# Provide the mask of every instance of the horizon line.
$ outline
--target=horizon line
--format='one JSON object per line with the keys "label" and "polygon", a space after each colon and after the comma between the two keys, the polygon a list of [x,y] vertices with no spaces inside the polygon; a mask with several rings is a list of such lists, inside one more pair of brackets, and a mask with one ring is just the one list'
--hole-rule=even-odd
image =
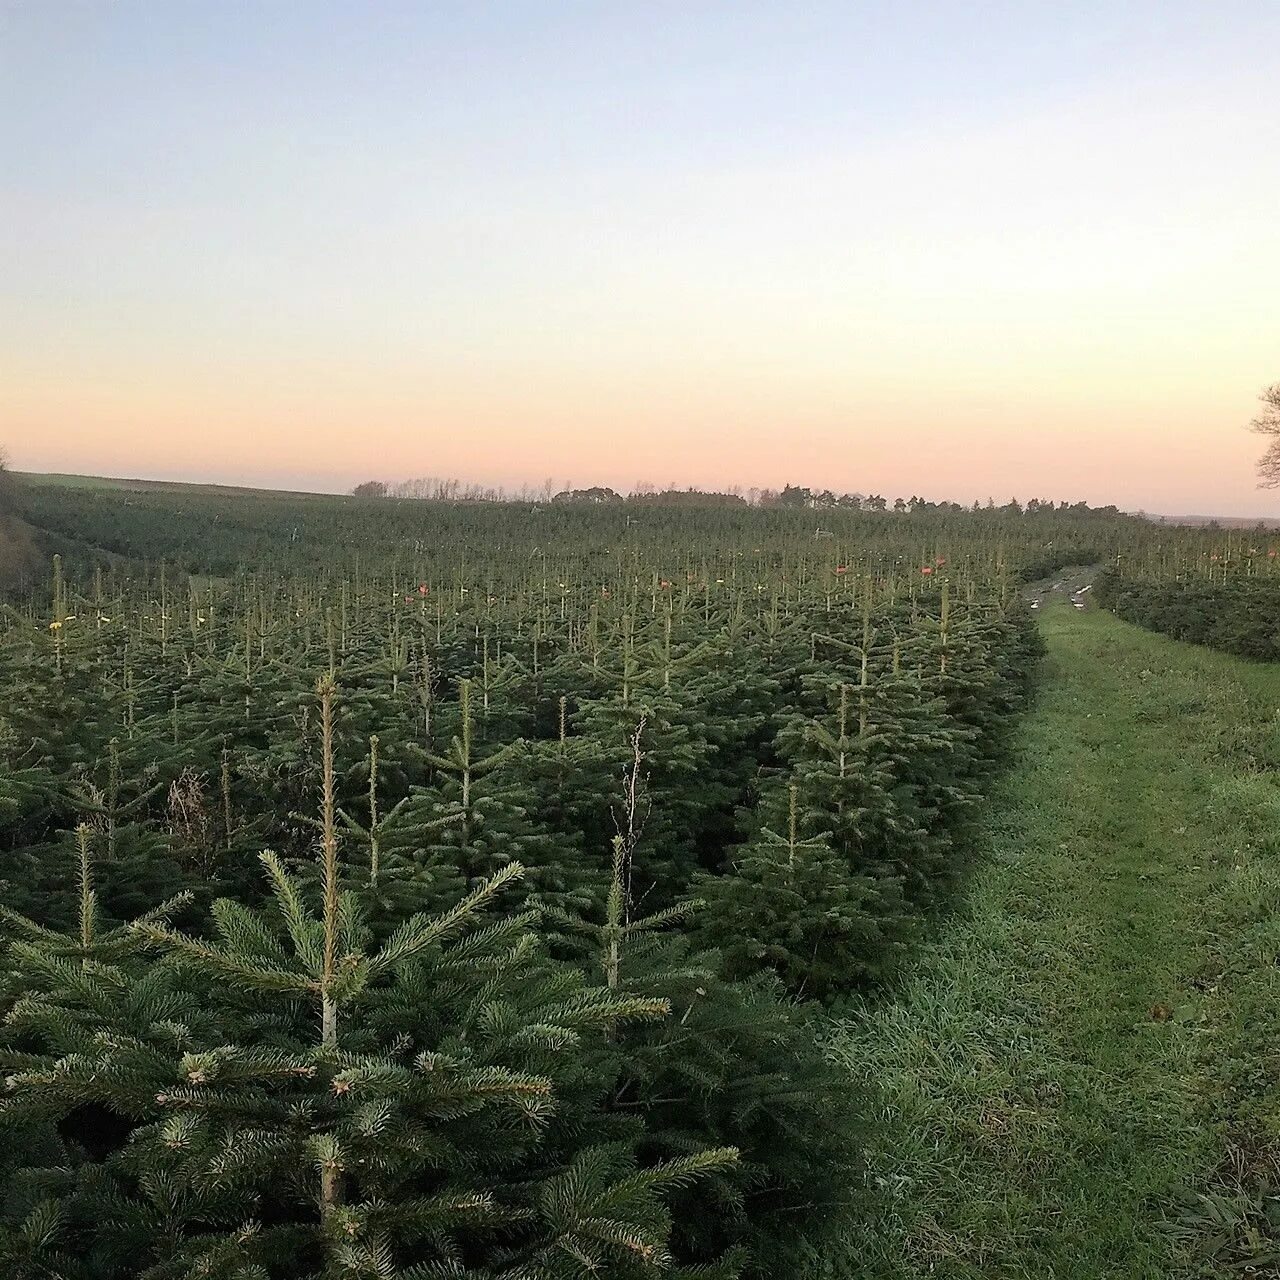
{"label": "horizon line", "polygon": [[[369,500],[418,501],[431,503],[502,502],[510,503],[551,501],[560,493],[585,492],[595,489],[615,493],[622,500],[662,493],[704,494],[710,497],[739,497],[752,509],[767,505],[746,495],[776,495],[789,488],[805,489],[811,494],[833,493],[837,498],[885,498],[885,514],[901,514],[893,509],[893,502],[911,499],[878,494],[874,490],[838,492],[789,482],[781,486],[732,486],[714,489],[691,484],[658,486],[641,480],[625,491],[605,485],[575,485],[567,481],[563,488],[546,493],[547,483],[522,482],[518,491],[507,485],[463,480],[456,477],[418,476],[399,481],[376,481],[389,486],[420,484],[455,485],[462,491],[456,496],[390,493]],[[230,490],[242,493],[304,497],[355,497],[353,488],[291,488],[262,484],[136,475],[112,475],[57,471],[9,470],[17,479],[102,481],[116,484]],[[1095,506],[1087,499],[1069,500],[1034,497],[1024,501],[1012,496],[1000,502],[991,495],[985,500],[934,499],[912,494],[932,506],[953,505],[965,511],[1007,508],[1015,503],[1025,511],[1029,502],[1076,505],[1081,502],[1095,512],[1111,507],[1122,515],[1169,523],[1224,522],[1239,525],[1274,526],[1280,524],[1280,517],[1219,515],[1198,512],[1166,513],[1143,508],[1123,509],[1112,503]]]}

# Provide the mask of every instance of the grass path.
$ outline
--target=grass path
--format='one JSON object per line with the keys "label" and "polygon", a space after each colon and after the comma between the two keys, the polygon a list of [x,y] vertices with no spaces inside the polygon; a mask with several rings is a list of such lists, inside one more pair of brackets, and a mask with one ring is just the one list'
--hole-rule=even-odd
{"label": "grass path", "polygon": [[986,858],[971,887],[967,911],[947,924],[897,995],[843,1024],[835,1049],[881,1098],[880,1148],[872,1153],[872,1175],[884,1191],[884,1211],[842,1261],[826,1261],[829,1274],[875,1278],[941,1277],[1138,1280],[1233,1274],[1280,1275],[1267,1264],[1269,1196],[1279,1185],[1280,1111],[1274,1083],[1280,1072],[1280,786],[1270,769],[1280,736],[1280,668],[1254,666],[1145,633],[1105,614],[1046,608],[1042,623],[1049,649],[1040,704],[1027,721],[1020,758],[988,803],[984,824]]}

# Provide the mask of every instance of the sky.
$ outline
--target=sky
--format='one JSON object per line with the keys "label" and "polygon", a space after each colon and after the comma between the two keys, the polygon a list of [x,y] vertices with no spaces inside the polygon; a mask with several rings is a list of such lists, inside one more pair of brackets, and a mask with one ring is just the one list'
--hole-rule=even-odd
{"label": "sky", "polygon": [[572,2],[429,2],[0,0],[0,442],[18,469],[342,490],[363,479],[449,476],[493,484],[813,486],[959,500],[1052,497],[1175,514],[1280,515],[1280,491],[1257,490],[1252,467],[1263,443],[1246,429],[1262,386],[1280,380],[1280,5],[1271,0],[1034,3]]}

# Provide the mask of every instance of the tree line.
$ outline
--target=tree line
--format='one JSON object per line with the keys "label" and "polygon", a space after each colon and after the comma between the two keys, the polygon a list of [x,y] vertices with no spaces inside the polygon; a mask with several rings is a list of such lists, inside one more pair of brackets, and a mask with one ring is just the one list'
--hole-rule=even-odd
{"label": "tree line", "polygon": [[430,477],[396,482],[369,480],[356,485],[351,494],[360,499],[406,499],[444,503],[523,502],[563,505],[662,506],[731,506],[804,510],[832,510],[907,513],[988,511],[1019,515],[1067,513],[1115,518],[1123,514],[1114,504],[1094,508],[1088,502],[1032,498],[1024,504],[1015,497],[1000,505],[992,498],[967,505],[952,501],[932,501],[918,495],[890,498],[878,493],[841,492],[788,484],[779,489],[763,488],[716,490],[640,485],[625,493],[608,486],[554,488],[550,480],[539,487],[525,485],[516,490]]}

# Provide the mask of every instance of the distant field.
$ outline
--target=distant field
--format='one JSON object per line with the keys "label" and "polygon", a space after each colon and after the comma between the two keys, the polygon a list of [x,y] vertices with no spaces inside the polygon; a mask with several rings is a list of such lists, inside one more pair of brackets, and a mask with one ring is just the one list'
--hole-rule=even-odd
{"label": "distant field", "polygon": [[1152,516],[1148,518],[1170,524],[1198,527],[1213,524],[1226,528],[1244,529],[1257,527],[1274,528],[1280,527],[1280,518],[1272,516],[1242,517],[1195,515],[1181,515],[1179,516]]}
{"label": "distant field", "polygon": [[[339,493],[177,481],[52,473],[13,472],[25,482],[40,486],[68,488],[200,493],[212,495],[237,496],[283,496],[301,498],[328,498],[348,495]],[[1144,511],[1133,513],[1153,523],[1195,527],[1215,524],[1223,528],[1280,528],[1280,516],[1242,517],[1203,515],[1163,515]]]}
{"label": "distant field", "polygon": [[43,486],[84,489],[117,489],[121,490],[177,492],[229,496],[261,496],[265,497],[286,496],[293,498],[331,498],[342,495],[327,493],[173,481],[79,475],[59,473],[36,473],[14,472],[25,483]]}

